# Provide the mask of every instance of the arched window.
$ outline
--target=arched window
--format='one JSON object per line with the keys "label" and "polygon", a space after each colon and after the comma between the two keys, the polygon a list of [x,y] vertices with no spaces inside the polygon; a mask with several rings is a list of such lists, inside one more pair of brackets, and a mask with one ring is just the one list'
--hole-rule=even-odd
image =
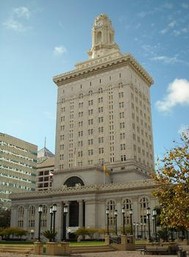
{"label": "arched window", "polygon": [[21,205],[18,209],[18,227],[23,227],[24,225],[24,207],[22,206]]}
{"label": "arched window", "polygon": [[28,226],[31,227],[35,227],[35,211],[36,211],[34,206],[30,206],[28,212]]}
{"label": "arched window", "polygon": [[73,176],[69,178],[65,181],[64,185],[66,185],[68,187],[76,187],[74,186],[79,185],[83,186],[84,184],[84,183],[80,178],[76,176]]}
{"label": "arched window", "polygon": [[100,31],[98,31],[97,36],[97,43],[100,43],[102,39],[102,32]]}
{"label": "arched window", "polygon": [[89,92],[89,95],[92,95],[93,93],[93,91],[91,89]]}
{"label": "arched window", "polygon": [[147,222],[147,214],[146,216],[147,212],[147,209],[149,205],[149,201],[147,197],[142,197],[140,200],[140,222],[144,224],[148,223]]}
{"label": "arched window", "polygon": [[126,209],[125,210],[125,222],[126,226],[128,223],[129,225],[131,221],[130,218],[130,213],[129,213],[132,208],[132,203],[130,199],[124,199],[122,203],[122,208]]}
{"label": "arched window", "polygon": [[47,207],[48,206],[44,205],[43,204],[42,209],[41,223],[41,227],[47,227]]}
{"label": "arched window", "polygon": [[113,200],[109,200],[106,205],[106,209],[110,210],[109,211],[109,225],[113,227],[115,223],[115,217],[114,213],[116,209],[116,202]]}

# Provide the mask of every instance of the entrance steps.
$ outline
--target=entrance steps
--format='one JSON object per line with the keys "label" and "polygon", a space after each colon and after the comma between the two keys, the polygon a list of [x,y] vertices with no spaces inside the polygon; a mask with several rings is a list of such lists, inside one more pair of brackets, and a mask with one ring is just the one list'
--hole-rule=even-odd
{"label": "entrance steps", "polygon": [[70,247],[70,248],[72,254],[81,253],[91,253],[102,252],[106,252],[115,251],[115,249],[109,245],[104,245],[100,246],[74,246]]}
{"label": "entrance steps", "polygon": [[16,253],[24,254],[28,254],[33,253],[34,249],[34,246],[32,245],[27,245],[15,244],[17,245],[11,244],[0,244],[0,252]]}

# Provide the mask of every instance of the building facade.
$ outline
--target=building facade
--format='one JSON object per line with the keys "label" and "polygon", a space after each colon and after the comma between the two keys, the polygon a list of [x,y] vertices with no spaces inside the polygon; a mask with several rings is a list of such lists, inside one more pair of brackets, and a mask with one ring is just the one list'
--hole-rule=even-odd
{"label": "building facade", "polygon": [[[56,141],[55,166],[53,177],[52,190],[30,193],[22,196],[18,195],[12,195],[12,226],[18,224],[19,216],[23,223],[24,229],[34,230],[36,237],[39,219],[35,219],[35,224],[29,221],[29,214],[31,209],[35,210],[33,219],[39,217],[37,209],[39,205],[43,204],[42,221],[42,231],[50,228],[50,207],[55,203],[57,207],[56,220],[57,239],[71,238],[78,227],[87,227],[106,228],[108,223],[112,230],[117,225],[120,234],[122,224],[140,224],[140,230],[141,236],[145,237],[147,221],[147,207],[152,209],[158,204],[152,193],[155,186],[151,176],[154,171],[153,141],[151,119],[150,94],[150,88],[153,82],[151,77],[132,55],[121,53],[118,46],[114,41],[114,31],[110,19],[103,14],[96,18],[92,30],[92,46],[88,54],[90,59],[76,65],[74,70],[56,76],[52,79],[58,87],[57,110]],[[68,206],[68,212],[65,219],[64,206]],[[133,212],[132,221],[130,214],[131,208]],[[108,209],[109,215],[105,214]],[[121,215],[124,209],[125,214]]]}
{"label": "building facade", "polygon": [[26,192],[30,192],[35,190],[36,180],[37,153],[37,146],[19,139],[3,133],[0,133],[0,204],[6,208],[10,207],[10,200],[9,196],[11,193]]}
{"label": "building facade", "polygon": [[55,161],[54,154],[47,149],[46,146],[38,151],[37,166],[37,175],[36,186],[36,190],[40,191],[47,190],[51,189],[52,187],[53,176],[54,170],[54,163]]}

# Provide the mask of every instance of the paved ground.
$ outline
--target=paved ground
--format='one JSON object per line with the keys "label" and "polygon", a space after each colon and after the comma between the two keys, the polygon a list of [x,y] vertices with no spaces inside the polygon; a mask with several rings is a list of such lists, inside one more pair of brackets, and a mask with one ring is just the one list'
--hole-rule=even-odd
{"label": "paved ground", "polygon": [[[134,251],[113,251],[115,252],[97,253],[74,254],[70,256],[72,257],[142,257],[142,255],[140,252]],[[25,254],[21,254],[7,253],[0,253],[0,257],[56,257],[54,256],[40,255],[28,254],[30,255]],[[147,255],[147,257],[156,257],[156,255]],[[166,255],[168,257],[174,257],[177,255]],[[165,257],[165,255],[159,255],[157,256],[160,257]]]}

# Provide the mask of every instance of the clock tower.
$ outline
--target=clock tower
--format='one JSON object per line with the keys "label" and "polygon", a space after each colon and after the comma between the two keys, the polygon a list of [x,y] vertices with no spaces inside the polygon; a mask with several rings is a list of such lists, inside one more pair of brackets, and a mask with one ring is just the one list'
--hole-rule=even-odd
{"label": "clock tower", "polygon": [[119,52],[119,48],[117,44],[114,41],[114,32],[110,19],[104,14],[100,14],[95,20],[92,31],[92,47],[88,54],[91,59],[104,56],[112,53]]}

